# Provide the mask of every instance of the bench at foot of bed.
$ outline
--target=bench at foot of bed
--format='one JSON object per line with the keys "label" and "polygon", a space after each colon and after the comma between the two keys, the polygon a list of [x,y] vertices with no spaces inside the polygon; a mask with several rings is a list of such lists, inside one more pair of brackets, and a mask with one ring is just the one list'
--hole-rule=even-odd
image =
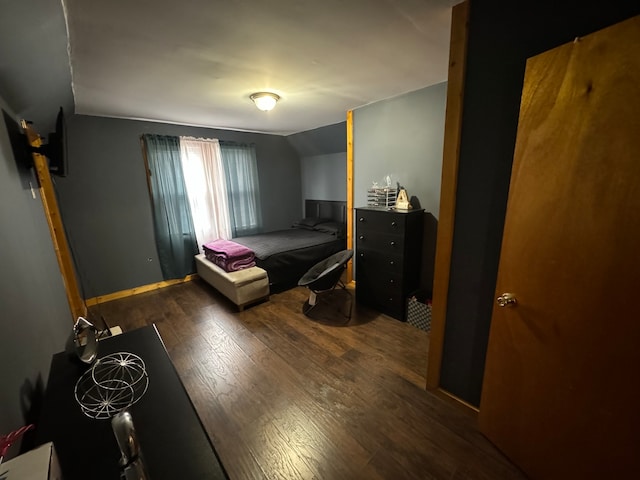
{"label": "bench at foot of bed", "polygon": [[239,310],[242,311],[244,307],[257,301],[269,298],[269,279],[265,270],[257,266],[233,272],[227,272],[207,259],[204,254],[199,254],[195,256],[196,262],[196,269],[199,276],[226,297],[238,306]]}

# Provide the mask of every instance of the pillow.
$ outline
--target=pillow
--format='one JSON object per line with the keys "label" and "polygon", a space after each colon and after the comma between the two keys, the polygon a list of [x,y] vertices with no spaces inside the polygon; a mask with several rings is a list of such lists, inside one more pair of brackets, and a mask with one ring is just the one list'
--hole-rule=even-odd
{"label": "pillow", "polygon": [[339,238],[343,238],[345,234],[345,226],[341,223],[333,221],[325,221],[327,222],[322,222],[316,225],[313,229],[317,231],[329,234],[334,235]]}
{"label": "pillow", "polygon": [[330,221],[330,219],[317,217],[308,217],[300,220],[291,225],[295,228],[303,228],[313,230],[315,226],[321,223]]}

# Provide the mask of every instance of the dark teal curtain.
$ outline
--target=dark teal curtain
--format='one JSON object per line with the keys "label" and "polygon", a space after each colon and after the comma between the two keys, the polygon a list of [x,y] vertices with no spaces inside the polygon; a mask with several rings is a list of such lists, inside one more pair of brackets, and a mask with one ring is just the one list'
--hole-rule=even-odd
{"label": "dark teal curtain", "polygon": [[247,235],[258,233],[262,230],[262,218],[260,204],[259,184],[255,146],[251,144],[243,144],[220,141],[222,159],[225,171],[232,237]]}
{"label": "dark teal curtain", "polygon": [[197,243],[181,165],[179,137],[144,134],[143,137],[150,174],[150,181],[152,202],[154,218],[154,228],[160,265],[164,280],[182,278],[195,272],[195,262],[194,257],[198,252]]}

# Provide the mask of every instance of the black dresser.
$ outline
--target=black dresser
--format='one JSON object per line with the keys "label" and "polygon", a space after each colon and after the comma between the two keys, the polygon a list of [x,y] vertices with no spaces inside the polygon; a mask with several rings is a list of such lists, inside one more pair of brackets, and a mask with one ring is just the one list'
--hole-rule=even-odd
{"label": "black dresser", "polygon": [[356,298],[358,302],[372,307],[394,318],[404,321],[407,297],[419,288],[420,281],[424,210],[420,209],[406,211],[372,207],[356,208],[356,272]]}
{"label": "black dresser", "polygon": [[[128,408],[132,415],[148,475],[153,480],[171,479],[192,480],[224,480],[228,477],[189,397],[171,361],[155,325],[100,340],[98,350],[100,356],[117,352],[134,353],[144,360],[149,381],[148,388],[138,402]],[[74,395],[76,382],[89,367],[73,359],[64,351],[53,356],[40,420],[36,432],[36,444],[53,441],[65,480],[116,480],[120,478],[119,462],[121,454],[109,419],[97,420],[84,415]]]}

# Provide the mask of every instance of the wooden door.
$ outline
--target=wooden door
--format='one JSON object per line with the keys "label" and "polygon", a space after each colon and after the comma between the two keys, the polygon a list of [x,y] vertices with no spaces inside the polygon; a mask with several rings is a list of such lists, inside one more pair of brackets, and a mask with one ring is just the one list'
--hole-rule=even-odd
{"label": "wooden door", "polygon": [[640,472],[640,193],[640,17],[636,17],[530,59],[527,63],[496,293],[514,293],[516,305],[494,306],[479,417],[480,430],[533,479],[582,479],[636,478]]}

